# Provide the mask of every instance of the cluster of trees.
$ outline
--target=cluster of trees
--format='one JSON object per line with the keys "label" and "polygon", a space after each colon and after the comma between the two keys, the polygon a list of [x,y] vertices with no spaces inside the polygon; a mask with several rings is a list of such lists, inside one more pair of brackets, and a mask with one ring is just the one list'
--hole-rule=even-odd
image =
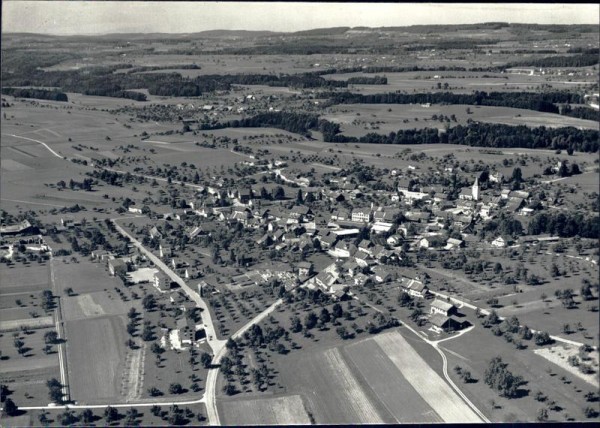
{"label": "cluster of trees", "polygon": [[131,99],[137,101],[145,101],[148,99],[144,93],[136,91],[120,90],[116,90],[113,92],[108,91],[106,88],[91,88],[93,89],[88,89],[83,92],[86,95],[101,96],[105,96],[109,97]]}
{"label": "cluster of trees", "polygon": [[279,112],[268,112],[259,114],[249,118],[212,125],[203,123],[200,127],[201,130],[212,129],[219,129],[227,127],[239,128],[252,127],[272,127],[300,134],[307,134],[309,130],[318,128],[319,121],[317,115],[301,113]]}
{"label": "cluster of trees", "polygon": [[45,383],[49,389],[49,397],[52,402],[59,404],[63,403],[63,398],[62,385],[56,378],[52,378]]}
{"label": "cluster of trees", "polygon": [[458,93],[444,92],[409,94],[396,93],[370,94],[365,95],[347,92],[331,93],[327,94],[334,104],[424,104],[424,103],[453,105],[458,104],[508,107],[555,113],[559,113],[559,108],[554,104],[578,104],[583,103],[583,95],[566,91],[528,92],[494,92],[477,91],[463,94]]}
{"label": "cluster of trees", "polygon": [[371,133],[359,138],[346,136],[339,134],[339,126],[335,124],[327,124],[322,120],[319,124],[319,128],[323,133],[325,142],[392,144],[456,144],[480,147],[507,148],[519,147],[524,148],[541,148],[559,150],[569,150],[596,153],[600,148],[599,132],[595,130],[582,130],[571,127],[552,128],[540,127],[532,128],[525,126],[513,126],[501,124],[475,123],[454,126],[441,133],[436,129],[429,128],[401,130],[386,135]]}
{"label": "cluster of trees", "polygon": [[489,365],[484,374],[484,379],[485,383],[504,397],[511,398],[518,396],[518,387],[524,383],[523,378],[510,372],[507,368],[507,364],[503,362],[500,357],[495,357],[490,361]]}
{"label": "cluster of trees", "polygon": [[572,108],[570,104],[565,104],[562,109],[561,114],[568,116],[587,120],[591,120],[598,121],[599,119],[599,113],[595,110],[589,107],[578,107]]}
{"label": "cluster of trees", "polygon": [[37,89],[27,88],[22,88],[2,87],[2,94],[22,98],[27,98],[48,100],[57,101],[68,102],[68,98],[65,93],[54,90]]}
{"label": "cluster of trees", "polygon": [[357,77],[352,77],[347,80],[347,84],[352,84],[375,85],[386,85],[388,82],[387,77],[383,76],[375,76],[371,77],[363,76]]}
{"label": "cluster of trees", "polygon": [[582,212],[562,212],[558,213],[548,212],[539,212],[533,216],[528,226],[528,234],[533,235],[547,234],[556,235],[563,237],[571,237],[578,236],[583,238],[600,239],[600,226],[597,216],[584,215]]}
{"label": "cluster of trees", "polygon": [[528,59],[523,61],[511,62],[506,64],[506,68],[515,67],[584,67],[598,64],[599,61],[598,52],[586,52],[578,55],[562,56],[553,56]]}
{"label": "cluster of trees", "polygon": [[[68,185],[70,190],[74,190],[77,188],[81,189],[85,191],[92,191],[92,186],[95,181],[91,178],[87,178],[80,182],[75,181],[71,178]],[[63,179],[56,183],[56,184],[59,189],[64,189],[68,186]]]}

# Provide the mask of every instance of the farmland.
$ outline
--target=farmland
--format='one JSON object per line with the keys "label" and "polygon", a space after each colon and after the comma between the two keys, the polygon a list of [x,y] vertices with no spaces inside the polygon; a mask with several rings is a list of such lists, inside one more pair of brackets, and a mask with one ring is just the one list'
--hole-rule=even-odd
{"label": "farmland", "polygon": [[[443,129],[447,126],[452,126],[456,124],[466,124],[468,120],[475,121],[516,125],[558,127],[571,126],[597,130],[599,126],[598,122],[562,116],[556,114],[533,112],[527,110],[504,107],[472,106],[462,105],[440,106],[403,105],[385,104],[357,104],[353,105],[339,105],[330,107],[324,117],[332,122],[339,123],[344,134],[350,136],[361,136],[370,132],[383,133],[396,132],[400,129],[421,129],[433,127]],[[452,118],[446,122],[445,117]]]}
{"label": "farmland", "polygon": [[58,36],[18,32],[2,33],[2,143],[0,147],[0,376],[3,425],[96,426],[364,424],[598,421],[598,372],[599,153],[597,25],[540,25],[490,22],[483,24],[392,27],[335,27],[296,32],[221,30],[172,34],[159,32],[94,36]]}
{"label": "farmland", "polygon": [[297,395],[272,398],[265,398],[252,400],[221,402],[222,411],[225,416],[224,420],[224,424],[229,425],[252,425],[259,424],[282,425],[310,424],[310,420],[304,408],[301,397]]}

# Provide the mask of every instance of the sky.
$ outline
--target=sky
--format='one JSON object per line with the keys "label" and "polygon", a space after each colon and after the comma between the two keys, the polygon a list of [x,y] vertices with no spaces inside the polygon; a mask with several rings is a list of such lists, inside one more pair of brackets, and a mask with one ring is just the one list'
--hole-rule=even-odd
{"label": "sky", "polygon": [[296,31],[341,26],[367,26],[372,27],[429,24],[453,24],[491,22],[554,24],[599,24],[600,8],[597,4],[581,4],[535,3],[525,4],[489,3],[485,4],[437,3],[332,3],[250,2],[150,2],[126,1],[122,2],[104,1],[39,1],[3,0],[2,5],[2,32],[24,32],[63,35],[82,34],[137,33],[190,33],[216,29],[241,30]]}

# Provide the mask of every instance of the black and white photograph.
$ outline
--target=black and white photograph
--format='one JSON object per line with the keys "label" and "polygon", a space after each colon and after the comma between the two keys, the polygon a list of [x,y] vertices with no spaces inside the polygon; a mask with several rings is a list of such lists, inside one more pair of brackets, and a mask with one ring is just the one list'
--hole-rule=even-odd
{"label": "black and white photograph", "polygon": [[1,2],[0,230],[0,427],[104,427],[223,426],[574,423],[600,423],[599,311],[600,207],[600,5],[596,3],[484,3],[176,1],[6,1]]}

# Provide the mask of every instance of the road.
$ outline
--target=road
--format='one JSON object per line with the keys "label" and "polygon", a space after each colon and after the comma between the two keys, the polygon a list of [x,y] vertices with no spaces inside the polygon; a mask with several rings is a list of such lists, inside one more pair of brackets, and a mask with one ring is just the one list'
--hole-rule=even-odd
{"label": "road", "polygon": [[[61,383],[62,385],[63,399],[66,401],[70,401],[70,385],[68,378],[66,347],[66,335],[63,327],[62,312],[62,307],[60,297],[56,297],[57,302],[57,306],[54,312],[56,332],[61,341],[57,346],[58,350]],[[50,258],[49,262],[50,268],[50,272],[51,288],[54,295],[56,296],[60,295],[60,289],[59,291],[55,281],[54,260],[52,252],[50,252]]]}
{"label": "road", "polygon": [[59,158],[62,159],[66,159],[66,158],[55,151],[49,146],[45,143],[39,140],[34,139],[26,137],[19,136],[12,134],[2,134],[5,135],[10,136],[16,138],[22,139],[34,142],[42,145],[51,152],[54,156]]}
{"label": "road", "polygon": [[128,238],[132,244],[136,247],[143,253],[174,282],[176,282],[192,301],[196,303],[197,307],[201,309],[202,313],[202,318],[207,336],[207,342],[213,351],[213,355],[217,355],[226,342],[225,340],[218,340],[213,321],[206,303],[194,290],[185,283],[185,281],[174,272],[158,257],[149,250],[144,247],[142,243],[122,228],[115,220],[111,220],[120,234]]}
{"label": "road", "polygon": [[[490,423],[490,421],[468,398],[452,380],[448,374],[447,367],[447,359],[444,353],[438,345],[438,343],[449,340],[455,339],[471,330],[473,327],[465,330],[456,335],[437,341],[430,340],[423,334],[414,329],[405,322],[403,322],[401,326],[405,327],[425,342],[430,345],[439,353],[442,358],[443,364],[443,368],[442,366],[444,376],[447,382],[461,398],[483,422]],[[382,312],[381,310],[367,302],[363,302],[368,306],[380,313]],[[362,302],[357,296],[353,296],[355,300]]]}
{"label": "road", "polygon": [[[210,425],[220,425],[220,419],[216,403],[216,386],[218,375],[218,369],[211,369],[208,373],[206,383],[205,406],[206,404],[207,415]],[[233,340],[241,337],[253,325],[258,323],[269,315],[279,305],[283,302],[282,298],[278,300],[239,329],[232,335]],[[223,347],[218,351],[220,352],[214,354],[213,365],[218,365],[227,352],[227,348]]]}

